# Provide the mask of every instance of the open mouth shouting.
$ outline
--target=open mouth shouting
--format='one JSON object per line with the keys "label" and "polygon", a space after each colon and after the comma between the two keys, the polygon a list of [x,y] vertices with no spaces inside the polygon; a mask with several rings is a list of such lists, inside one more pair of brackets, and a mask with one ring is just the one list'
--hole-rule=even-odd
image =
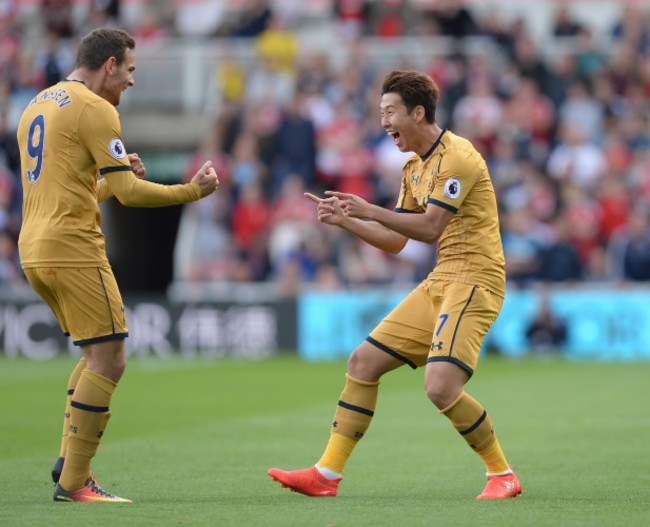
{"label": "open mouth shouting", "polygon": [[392,137],[395,144],[397,144],[399,141],[400,136],[399,132],[395,131],[389,131],[388,134]]}

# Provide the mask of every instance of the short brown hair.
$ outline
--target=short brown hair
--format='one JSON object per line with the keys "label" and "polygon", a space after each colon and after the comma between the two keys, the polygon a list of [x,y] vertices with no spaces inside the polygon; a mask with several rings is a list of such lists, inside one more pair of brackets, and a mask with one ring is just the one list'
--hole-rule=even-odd
{"label": "short brown hair", "polygon": [[417,106],[424,106],[426,122],[434,123],[437,103],[439,95],[439,90],[435,82],[427,75],[414,70],[395,70],[388,74],[384,79],[381,90],[382,95],[389,93],[394,93],[400,96],[406,107],[409,113]]}
{"label": "short brown hair", "polygon": [[130,34],[123,30],[110,28],[100,28],[92,31],[83,38],[80,42],[76,60],[76,68],[84,67],[92,71],[97,71],[111,57],[115,57],[117,65],[121,65],[125,58],[126,49],[135,50],[135,40]]}

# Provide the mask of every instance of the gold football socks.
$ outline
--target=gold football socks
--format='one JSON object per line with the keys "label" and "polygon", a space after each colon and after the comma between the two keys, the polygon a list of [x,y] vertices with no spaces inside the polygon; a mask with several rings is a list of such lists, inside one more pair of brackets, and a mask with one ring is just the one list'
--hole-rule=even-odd
{"label": "gold football socks", "polygon": [[450,419],[453,426],[463,437],[469,445],[484,461],[488,473],[499,474],[508,471],[509,467],[494,432],[491,420],[484,408],[474,399],[463,391],[451,405],[439,411]]}
{"label": "gold football socks", "polygon": [[70,406],[70,419],[67,450],[65,456],[65,462],[59,483],[67,491],[74,491],[84,486],[90,472],[90,463],[97,450],[106,425],[110,417],[109,404],[116,385],[114,381],[86,369],[82,372],[76,387]]}
{"label": "gold football socks", "polygon": [[65,457],[66,453],[70,418],[70,404],[73,394],[82,372],[86,366],[86,362],[84,357],[81,358],[74,369],[69,379],[67,393],[67,399],[64,418],[62,434],[62,438],[59,457]]}
{"label": "gold football socks", "polygon": [[358,441],[366,432],[371,422],[376,407],[378,392],[379,381],[371,382],[357,379],[346,373],[346,384],[339,401],[335,414],[329,442],[317,466],[332,471],[337,474],[342,473],[344,467]]}

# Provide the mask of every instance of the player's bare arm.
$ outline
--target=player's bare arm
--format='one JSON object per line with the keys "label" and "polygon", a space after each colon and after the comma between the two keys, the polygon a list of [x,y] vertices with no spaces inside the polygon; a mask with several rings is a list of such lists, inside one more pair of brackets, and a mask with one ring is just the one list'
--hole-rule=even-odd
{"label": "player's bare arm", "polygon": [[399,253],[404,247],[409,239],[397,232],[393,231],[378,223],[366,221],[346,215],[343,210],[339,198],[334,196],[323,199],[309,193],[305,193],[305,196],[318,204],[318,217],[321,222],[340,227],[370,244],[382,250],[395,254]]}
{"label": "player's bare arm", "polygon": [[429,203],[425,214],[405,214],[397,213],[369,203],[361,197],[352,194],[330,191],[325,192],[330,196],[339,198],[343,212],[350,218],[359,218],[374,221],[384,226],[391,231],[412,239],[431,244],[437,241],[455,213]]}

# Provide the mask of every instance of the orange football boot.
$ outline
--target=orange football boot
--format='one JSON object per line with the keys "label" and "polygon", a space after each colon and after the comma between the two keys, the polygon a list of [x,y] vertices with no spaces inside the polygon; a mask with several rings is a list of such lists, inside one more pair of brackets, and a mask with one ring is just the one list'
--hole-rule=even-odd
{"label": "orange football boot", "polygon": [[498,499],[513,498],[522,494],[522,486],[514,472],[503,475],[488,475],[487,477],[488,481],[483,491],[476,499]]}
{"label": "orange football boot", "polygon": [[53,497],[54,501],[81,502],[113,502],[132,503],[132,500],[127,499],[116,496],[106,491],[99,486],[93,477],[89,477],[86,482],[86,486],[74,491],[66,491],[57,482]]}
{"label": "orange football boot", "polygon": [[342,479],[329,480],[319,472],[315,466],[307,469],[292,471],[285,471],[275,468],[270,469],[268,472],[272,479],[281,483],[283,488],[288,488],[295,492],[314,497],[332,497],[336,496],[339,483]]}

